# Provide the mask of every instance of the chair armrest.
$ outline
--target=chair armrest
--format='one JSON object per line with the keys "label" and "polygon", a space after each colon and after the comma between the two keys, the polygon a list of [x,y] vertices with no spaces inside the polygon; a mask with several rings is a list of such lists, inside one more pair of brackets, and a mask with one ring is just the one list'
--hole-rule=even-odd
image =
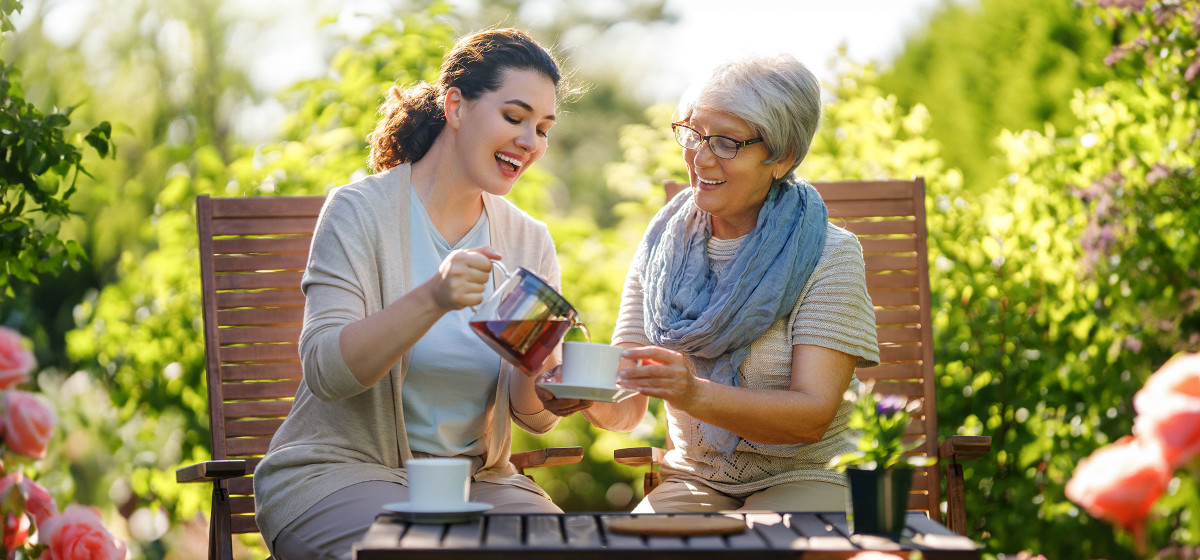
{"label": "chair armrest", "polygon": [[660,464],[667,450],[655,447],[618,448],[614,452],[614,459],[618,464],[634,466],[643,466],[648,465],[652,466]]}
{"label": "chair armrest", "polygon": [[964,470],[959,461],[975,458],[991,452],[991,436],[974,436],[954,435],[945,440],[939,450],[941,459],[946,463],[947,526],[956,533],[963,535],[968,533],[965,490]]}
{"label": "chair armrest", "polygon": [[940,455],[943,460],[959,461],[976,458],[990,453],[992,448],[991,436],[976,436],[954,435],[943,442],[940,449]]}
{"label": "chair armrest", "polygon": [[582,447],[553,447],[511,454],[510,461],[519,473],[528,468],[545,467],[577,463],[581,461],[583,453]]}
{"label": "chair armrest", "polygon": [[200,482],[212,482],[225,479],[241,477],[246,475],[247,461],[240,459],[234,460],[220,460],[208,461],[179,468],[176,472],[177,483]]}

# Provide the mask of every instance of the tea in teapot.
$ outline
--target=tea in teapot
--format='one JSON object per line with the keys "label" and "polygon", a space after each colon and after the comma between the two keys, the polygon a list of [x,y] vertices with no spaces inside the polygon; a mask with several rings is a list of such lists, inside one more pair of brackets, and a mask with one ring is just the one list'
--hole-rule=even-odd
{"label": "tea in teapot", "polygon": [[548,284],[531,271],[521,266],[512,275],[496,260],[492,264],[499,268],[507,279],[476,312],[470,323],[473,330],[492,348],[503,357],[529,375],[537,374],[555,347],[573,325],[582,328],[587,337],[587,331],[577,319],[578,313],[572,305]]}

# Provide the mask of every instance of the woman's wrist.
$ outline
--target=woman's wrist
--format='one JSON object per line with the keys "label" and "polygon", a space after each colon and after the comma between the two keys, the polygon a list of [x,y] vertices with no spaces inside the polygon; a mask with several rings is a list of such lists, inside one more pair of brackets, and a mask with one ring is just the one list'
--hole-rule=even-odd
{"label": "woman's wrist", "polygon": [[714,400],[709,394],[714,388],[709,381],[697,378],[693,375],[690,381],[688,390],[682,393],[679,398],[667,401],[672,407],[698,419]]}
{"label": "woman's wrist", "polygon": [[515,370],[512,374],[509,387],[510,393],[510,401],[515,412],[525,415],[536,415],[546,410],[543,401],[537,396],[534,378],[519,370]]}

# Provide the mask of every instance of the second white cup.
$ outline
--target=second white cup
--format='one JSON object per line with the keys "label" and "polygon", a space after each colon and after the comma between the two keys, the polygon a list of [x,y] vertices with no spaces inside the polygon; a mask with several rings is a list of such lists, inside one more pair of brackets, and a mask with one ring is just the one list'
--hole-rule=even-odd
{"label": "second white cup", "polygon": [[428,458],[413,458],[405,463],[407,474],[410,503],[421,508],[451,510],[466,504],[469,492],[471,460],[461,458],[449,458],[432,457]]}
{"label": "second white cup", "polygon": [[568,341],[563,346],[562,383],[568,385],[601,388],[615,388],[619,369],[622,350],[620,347],[599,343]]}

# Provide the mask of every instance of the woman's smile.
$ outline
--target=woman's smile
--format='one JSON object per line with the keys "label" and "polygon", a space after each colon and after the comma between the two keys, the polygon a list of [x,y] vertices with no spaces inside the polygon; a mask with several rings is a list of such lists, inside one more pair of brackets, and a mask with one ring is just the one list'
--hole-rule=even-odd
{"label": "woman's smile", "polygon": [[521,174],[524,166],[524,161],[517,156],[508,153],[502,152],[496,152],[495,156],[501,171],[506,177],[514,179]]}
{"label": "woman's smile", "polygon": [[698,187],[702,190],[710,191],[715,190],[726,182],[723,180],[707,180],[697,175],[697,179]]}

